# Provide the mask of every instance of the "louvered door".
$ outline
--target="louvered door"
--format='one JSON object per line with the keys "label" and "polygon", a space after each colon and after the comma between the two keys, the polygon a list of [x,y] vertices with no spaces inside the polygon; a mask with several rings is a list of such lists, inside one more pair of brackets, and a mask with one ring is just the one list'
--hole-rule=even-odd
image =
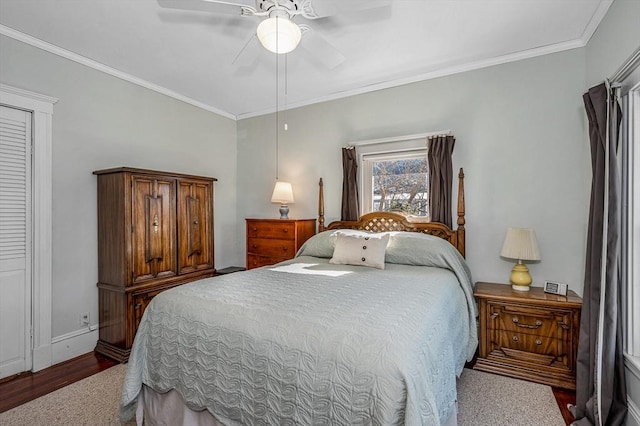
{"label": "louvered door", "polygon": [[0,379],[24,371],[31,369],[30,340],[30,325],[31,287],[30,283],[31,257],[30,235],[31,229],[31,113],[16,109],[0,106]]}

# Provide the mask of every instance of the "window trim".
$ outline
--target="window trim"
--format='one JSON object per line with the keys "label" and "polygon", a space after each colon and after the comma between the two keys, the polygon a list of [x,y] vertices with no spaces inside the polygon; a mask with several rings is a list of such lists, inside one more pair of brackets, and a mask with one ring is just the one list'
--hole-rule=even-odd
{"label": "window trim", "polygon": [[640,82],[637,82],[628,92],[626,96],[625,115],[626,128],[622,131],[626,133],[627,162],[626,166],[628,183],[627,193],[628,203],[627,250],[628,255],[627,268],[627,316],[626,321],[627,335],[625,351],[633,357],[640,357],[640,267],[636,266],[640,264],[640,173],[634,169],[633,164],[640,164]]}

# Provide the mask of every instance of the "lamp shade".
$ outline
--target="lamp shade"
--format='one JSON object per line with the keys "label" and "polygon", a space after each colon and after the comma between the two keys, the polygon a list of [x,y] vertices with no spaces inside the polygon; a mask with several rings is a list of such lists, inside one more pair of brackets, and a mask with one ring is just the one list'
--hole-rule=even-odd
{"label": "lamp shade", "polygon": [[509,226],[500,255],[503,257],[520,260],[536,261],[541,259],[539,250],[534,230],[527,228],[510,228]]}
{"label": "lamp shade", "polygon": [[283,54],[293,51],[297,46],[301,39],[301,29],[287,17],[283,16],[272,16],[262,21],[257,28],[257,36],[263,46],[268,50],[275,53]]}
{"label": "lamp shade", "polygon": [[291,183],[281,181],[277,181],[275,185],[271,200],[272,203],[289,204],[294,203],[294,198]]}

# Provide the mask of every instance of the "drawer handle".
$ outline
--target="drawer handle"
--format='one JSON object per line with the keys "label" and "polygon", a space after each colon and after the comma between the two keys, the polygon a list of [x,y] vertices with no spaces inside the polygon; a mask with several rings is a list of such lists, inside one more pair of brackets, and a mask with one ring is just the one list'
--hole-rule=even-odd
{"label": "drawer handle", "polygon": [[516,336],[513,336],[512,340],[515,342],[518,342],[519,340],[520,339]]}
{"label": "drawer handle", "polygon": [[542,343],[543,342],[539,339],[538,339],[535,341],[536,345],[541,345]]}
{"label": "drawer handle", "polygon": [[284,233],[288,233],[288,228],[284,228],[283,231]]}
{"label": "drawer handle", "polygon": [[255,244],[253,244],[253,248],[256,249],[257,247],[257,245]]}
{"label": "drawer handle", "polygon": [[283,251],[286,251],[284,252],[288,251],[288,247],[284,246],[286,247],[283,247]]}
{"label": "drawer handle", "polygon": [[257,227],[254,227],[253,230],[254,232],[257,231]]}
{"label": "drawer handle", "polygon": [[540,327],[542,325],[542,321],[538,320],[537,319],[534,325],[526,324],[520,324],[519,321],[518,317],[515,317],[515,315],[512,319],[513,323],[517,325],[516,326],[524,328],[532,329],[536,329]]}

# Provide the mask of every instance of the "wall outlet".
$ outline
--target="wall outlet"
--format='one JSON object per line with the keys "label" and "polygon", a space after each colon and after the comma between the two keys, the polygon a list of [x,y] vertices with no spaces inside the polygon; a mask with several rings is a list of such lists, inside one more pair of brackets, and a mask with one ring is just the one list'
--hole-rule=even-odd
{"label": "wall outlet", "polygon": [[83,313],[81,313],[79,317],[79,322],[80,326],[89,326],[90,324],[90,314],[87,312]]}

